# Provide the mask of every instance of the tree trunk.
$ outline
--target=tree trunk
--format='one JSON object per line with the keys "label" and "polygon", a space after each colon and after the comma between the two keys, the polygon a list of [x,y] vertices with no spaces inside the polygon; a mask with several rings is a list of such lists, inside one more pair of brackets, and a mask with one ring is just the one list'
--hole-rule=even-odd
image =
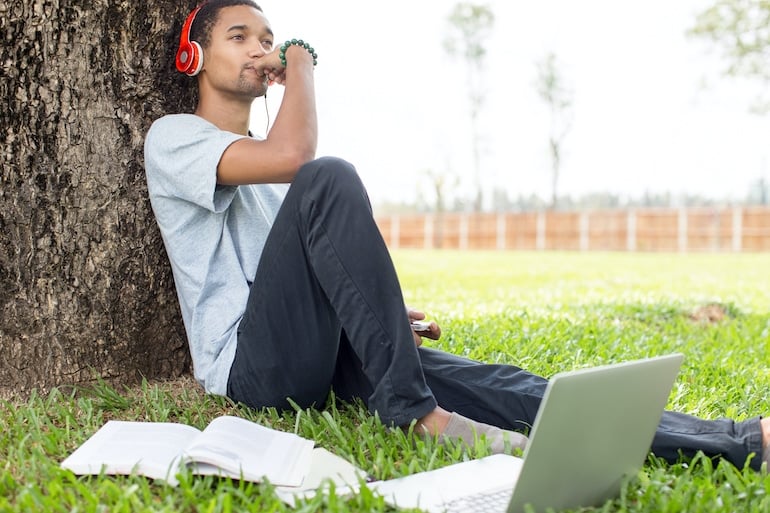
{"label": "tree trunk", "polygon": [[171,70],[182,20],[195,3],[172,0],[141,1],[79,0],[2,0],[0,7],[0,124],[2,144],[0,184],[0,394],[26,395],[30,390],[86,382],[98,376],[111,382],[133,383],[142,378],[174,377],[189,371],[190,363],[169,265],[147,196],[143,162],[143,137],[153,120],[168,112],[191,111],[194,99],[191,83]]}

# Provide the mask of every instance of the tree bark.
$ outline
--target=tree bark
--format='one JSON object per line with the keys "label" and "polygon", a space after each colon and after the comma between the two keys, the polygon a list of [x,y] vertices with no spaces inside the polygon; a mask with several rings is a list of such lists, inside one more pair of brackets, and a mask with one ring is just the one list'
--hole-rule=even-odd
{"label": "tree bark", "polygon": [[87,382],[99,377],[111,382],[133,383],[142,378],[174,377],[189,371],[190,363],[171,272],[147,196],[143,159],[143,139],[151,121],[168,112],[190,112],[194,105],[194,87],[188,78],[173,72],[173,58],[182,21],[195,2],[168,0],[144,1],[76,0],[0,0],[0,126],[2,143],[0,185],[0,394],[25,395],[32,390]]}

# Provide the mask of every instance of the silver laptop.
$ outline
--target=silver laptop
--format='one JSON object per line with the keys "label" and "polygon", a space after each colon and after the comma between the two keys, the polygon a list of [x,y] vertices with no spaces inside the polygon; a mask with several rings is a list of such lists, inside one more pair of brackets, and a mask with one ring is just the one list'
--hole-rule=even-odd
{"label": "silver laptop", "polygon": [[664,356],[561,373],[551,379],[532,428],[528,444],[522,458],[506,455],[494,455],[392,480],[369,483],[370,487],[395,507],[418,508],[430,512],[473,511],[518,513],[530,504],[535,511],[571,509],[599,505],[618,494],[624,480],[637,474],[645,460],[683,358],[679,353]]}

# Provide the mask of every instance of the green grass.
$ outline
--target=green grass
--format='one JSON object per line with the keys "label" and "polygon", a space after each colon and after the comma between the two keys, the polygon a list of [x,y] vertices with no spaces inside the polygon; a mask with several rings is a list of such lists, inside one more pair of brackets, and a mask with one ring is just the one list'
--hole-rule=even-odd
{"label": "green grass", "polygon": [[[394,254],[408,305],[422,309],[443,326],[444,337],[431,345],[486,361],[514,363],[547,377],[559,371],[677,351],[685,353],[685,360],[668,407],[708,418],[729,416],[740,420],[769,411],[770,377],[767,363],[770,337],[770,255],[698,255],[457,252],[398,251]],[[381,500],[366,493],[350,498],[324,496],[306,501],[293,510],[276,499],[269,486],[206,477],[184,478],[177,488],[135,476],[77,478],[57,464],[108,419],[184,422],[201,428],[217,415],[234,414],[309,438],[350,460],[377,478],[391,478],[487,454],[483,447],[467,452],[461,447],[445,447],[384,427],[358,405],[329,404],[325,411],[251,411],[221,398],[205,397],[189,379],[116,389],[103,383],[69,392],[55,390],[23,401],[0,401],[0,511],[194,511],[390,511]],[[637,477],[624,488],[622,495],[596,511],[663,512],[694,511],[770,511],[770,477],[704,457],[672,466],[651,458]],[[702,318],[707,305],[723,317],[717,321]]]}

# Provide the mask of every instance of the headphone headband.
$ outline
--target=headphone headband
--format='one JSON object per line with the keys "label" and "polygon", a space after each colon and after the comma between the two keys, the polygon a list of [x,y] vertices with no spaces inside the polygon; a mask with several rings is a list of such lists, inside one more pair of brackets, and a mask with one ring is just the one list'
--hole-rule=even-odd
{"label": "headphone headband", "polygon": [[185,73],[189,76],[195,76],[200,72],[203,62],[203,53],[200,44],[195,41],[191,41],[191,28],[197,14],[200,10],[203,4],[201,4],[192,11],[188,16],[183,26],[180,38],[179,48],[176,57],[176,67],[178,71]]}

